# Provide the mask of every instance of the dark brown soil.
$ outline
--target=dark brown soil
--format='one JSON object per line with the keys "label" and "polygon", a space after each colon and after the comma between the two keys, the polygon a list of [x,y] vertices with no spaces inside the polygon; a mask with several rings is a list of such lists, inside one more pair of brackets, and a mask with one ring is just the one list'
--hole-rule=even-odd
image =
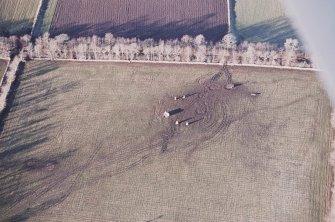
{"label": "dark brown soil", "polygon": [[96,1],[88,0],[58,0],[54,18],[49,32],[54,36],[63,33],[67,33],[73,37],[84,36],[89,36],[94,34],[101,35],[110,32],[117,36],[130,37],[135,37],[143,39],[149,38],[162,39],[170,39],[179,38],[185,34],[194,35],[203,34],[208,40],[217,41],[227,32],[227,8],[226,1],[218,0],[211,0],[207,1],[199,0],[110,0],[100,0]]}

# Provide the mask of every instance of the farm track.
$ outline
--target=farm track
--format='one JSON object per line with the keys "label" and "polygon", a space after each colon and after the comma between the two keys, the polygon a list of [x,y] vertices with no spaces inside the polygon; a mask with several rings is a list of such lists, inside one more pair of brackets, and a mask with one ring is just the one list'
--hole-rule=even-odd
{"label": "farm track", "polygon": [[199,0],[187,0],[183,1],[175,0],[151,0],[143,2],[135,0],[114,0],[94,2],[89,0],[74,0],[70,1],[64,0],[58,0],[54,16],[50,30],[51,35],[54,36],[62,33],[66,33],[73,37],[88,36],[95,34],[100,35],[110,32],[116,36],[129,37],[135,37],[143,39],[149,38],[162,39],[170,39],[179,38],[183,35],[187,34],[192,35],[203,34],[208,40],[217,41],[228,31],[228,21],[227,2],[220,0],[210,0],[210,2],[206,2]]}

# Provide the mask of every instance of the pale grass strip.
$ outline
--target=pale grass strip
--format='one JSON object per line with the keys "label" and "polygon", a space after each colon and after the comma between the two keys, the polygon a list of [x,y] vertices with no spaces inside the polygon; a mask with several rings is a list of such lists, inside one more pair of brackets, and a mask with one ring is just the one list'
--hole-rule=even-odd
{"label": "pale grass strip", "polygon": [[[222,66],[222,64],[220,63],[215,63],[195,62],[185,62],[165,61],[156,61],[138,60],[134,60],[128,61],[130,60],[92,60],[72,59],[60,59],[40,58],[35,58],[32,60],[51,61],[60,61],[81,62],[103,62],[124,63],[136,63],[157,64],[170,64],[191,65],[199,65],[218,66]],[[298,67],[280,66],[261,65],[251,64],[230,64],[228,63],[229,66],[246,67],[254,67],[265,68],[286,69],[292,70],[313,71],[318,71],[316,72],[322,71],[322,70],[314,68],[302,68]]]}
{"label": "pale grass strip", "polygon": [[231,32],[231,14],[230,1],[232,0],[226,0],[227,2],[227,6],[228,10],[227,8],[228,23],[228,32]]}

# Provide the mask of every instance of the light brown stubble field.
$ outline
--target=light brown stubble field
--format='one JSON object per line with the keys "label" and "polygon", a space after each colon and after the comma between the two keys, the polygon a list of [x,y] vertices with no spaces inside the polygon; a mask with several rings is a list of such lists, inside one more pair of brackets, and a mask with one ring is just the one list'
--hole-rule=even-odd
{"label": "light brown stubble field", "polygon": [[[222,88],[225,82],[224,76],[216,75],[220,66],[184,65],[154,65],[129,63],[91,63],[34,61],[27,63],[25,71],[21,76],[10,111],[6,117],[0,139],[1,176],[0,181],[0,220],[57,221],[283,221],[321,221],[329,205],[331,177],[331,170],[328,164],[331,137],[329,119],[330,105],[313,72],[300,71],[258,68],[229,68],[233,74],[233,80],[242,84],[231,91]],[[189,116],[201,119],[188,127],[173,125],[174,120],[187,118]],[[162,118],[163,110],[182,107],[185,111],[169,119]],[[183,101],[173,101],[172,96],[197,93]],[[261,92],[257,97],[250,96],[250,92]]]}
{"label": "light brown stubble field", "polygon": [[39,0],[0,0],[0,35],[17,35],[30,34],[35,16],[38,9]]}

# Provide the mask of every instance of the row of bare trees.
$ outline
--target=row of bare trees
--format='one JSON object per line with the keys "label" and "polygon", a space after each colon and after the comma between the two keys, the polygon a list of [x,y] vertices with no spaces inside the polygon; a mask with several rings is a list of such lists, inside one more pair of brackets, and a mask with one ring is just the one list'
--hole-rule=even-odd
{"label": "row of bare trees", "polygon": [[15,36],[10,36],[12,37],[0,37],[0,58],[6,58],[6,59],[10,57],[11,56],[11,52],[16,48],[17,39],[19,39]]}
{"label": "row of bare trees", "polygon": [[135,60],[158,61],[193,62],[220,63],[227,62],[233,64],[251,64],[277,66],[306,67],[311,67],[310,59],[296,39],[287,39],[284,45],[280,47],[276,45],[268,43],[253,43],[244,41],[238,44],[235,36],[231,33],[224,36],[222,40],[216,43],[211,42],[207,42],[204,36],[200,35],[193,37],[186,35],[180,39],[156,41],[152,39],[140,40],[136,38],[132,38],[114,37],[111,33],[107,33],[104,37],[95,36],[89,37],[82,37],[70,39],[67,34],[62,34],[50,39],[49,33],[45,33],[44,35],[38,38],[32,43],[30,36],[0,38],[0,56],[8,56],[13,49],[18,45],[22,48],[24,58],[29,59],[39,58],[56,59],[100,60]]}

